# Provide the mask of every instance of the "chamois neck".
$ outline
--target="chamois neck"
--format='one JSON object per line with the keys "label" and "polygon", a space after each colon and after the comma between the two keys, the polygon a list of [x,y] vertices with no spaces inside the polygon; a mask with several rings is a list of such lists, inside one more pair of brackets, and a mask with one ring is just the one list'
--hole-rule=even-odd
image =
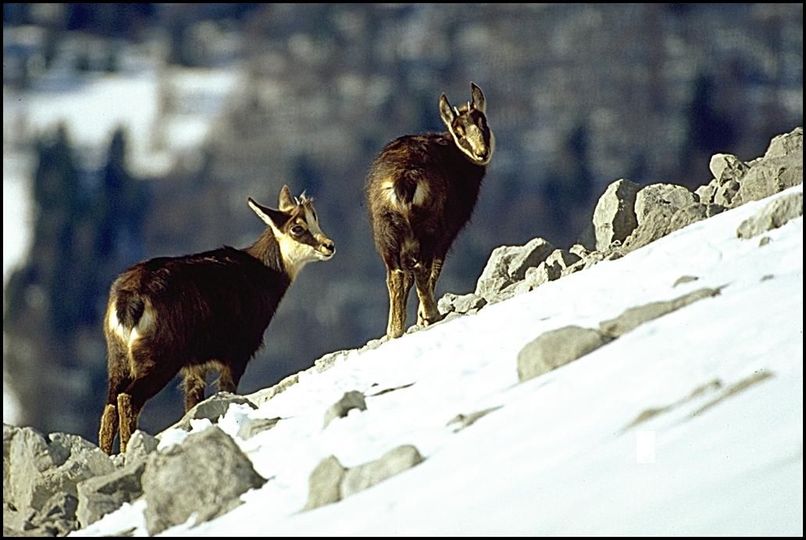
{"label": "chamois neck", "polygon": [[449,131],[443,131],[437,135],[443,140],[454,163],[458,164],[460,166],[473,171],[480,172],[482,176],[486,173],[487,165],[483,165],[473,162],[457,145]]}
{"label": "chamois neck", "polygon": [[269,268],[285,274],[288,274],[284,264],[280,246],[273,232],[270,228],[266,228],[257,240],[250,246],[244,250],[247,253],[260,261]]}

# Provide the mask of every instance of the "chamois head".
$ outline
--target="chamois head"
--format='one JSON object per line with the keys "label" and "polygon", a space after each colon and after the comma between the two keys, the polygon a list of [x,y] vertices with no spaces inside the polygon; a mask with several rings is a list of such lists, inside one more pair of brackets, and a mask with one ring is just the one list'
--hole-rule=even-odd
{"label": "chamois head", "polygon": [[308,197],[303,193],[298,198],[292,196],[288,186],[284,185],[279,193],[278,209],[262,206],[250,197],[248,203],[250,207],[265,224],[269,226],[279,244],[284,266],[292,280],[304,265],[311,261],[331,259],[335,252],[335,244],[320,228],[317,214],[313,205],[313,199]]}
{"label": "chamois head", "polygon": [[492,157],[494,149],[494,137],[492,131],[487,123],[485,98],[481,90],[476,84],[471,82],[471,92],[472,100],[457,108],[450,105],[445,94],[440,95],[439,106],[441,119],[446,126],[458,149],[463,152],[472,163],[481,166],[487,165]]}

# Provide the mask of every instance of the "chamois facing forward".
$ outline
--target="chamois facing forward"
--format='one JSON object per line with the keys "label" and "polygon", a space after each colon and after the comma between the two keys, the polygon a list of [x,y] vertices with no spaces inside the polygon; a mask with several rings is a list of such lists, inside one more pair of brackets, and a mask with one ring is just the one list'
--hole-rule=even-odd
{"label": "chamois facing forward", "polygon": [[483,178],[494,151],[494,136],[487,122],[485,97],[478,86],[471,82],[471,101],[457,108],[451,106],[443,93],[439,100],[439,112],[447,132],[403,136],[386,145],[374,161],[368,174],[366,192],[375,245],[386,267],[386,280],[389,296],[389,314],[386,334],[391,338],[399,337],[404,332],[407,299],[411,286],[415,283],[419,303],[417,321],[420,326],[431,324],[440,318],[434,294],[444,259],[455,238],[471,217]]}
{"label": "chamois facing forward", "polygon": [[288,187],[284,185],[280,192],[278,209],[267,208],[248,198],[249,206],[267,226],[254,244],[242,250],[226,246],[212,251],[187,256],[155,258],[138,264],[123,272],[112,284],[104,324],[108,353],[108,394],[100,423],[99,447],[111,455],[115,436],[119,430],[121,454],[125,449],[145,402],[156,394],[181,370],[186,411],[204,399],[207,371],[216,367],[220,373],[218,384],[220,391],[235,392],[248,362],[263,342],[263,335],[287,289],[305,264],[312,261],[330,259],[335,253],[334,243],[320,229],[312,198],[293,198]]}

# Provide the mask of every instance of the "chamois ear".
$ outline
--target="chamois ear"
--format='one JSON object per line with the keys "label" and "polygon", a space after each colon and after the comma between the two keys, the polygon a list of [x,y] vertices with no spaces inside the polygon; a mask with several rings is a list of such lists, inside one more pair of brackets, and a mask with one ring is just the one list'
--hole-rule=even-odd
{"label": "chamois ear", "polygon": [[291,216],[279,210],[277,210],[261,205],[249,197],[248,200],[248,204],[250,207],[265,224],[276,229],[281,229]]}
{"label": "chamois ear", "polygon": [[279,210],[283,212],[291,212],[295,208],[297,204],[295,198],[291,194],[289,187],[284,184],[280,191],[278,200],[279,204]]}
{"label": "chamois ear", "polygon": [[439,102],[439,109],[441,118],[443,122],[446,126],[450,128],[453,120],[455,119],[456,115],[448,101],[447,96],[443,93],[440,97]]}
{"label": "chamois ear", "polygon": [[475,83],[471,82],[472,107],[481,112],[486,114],[486,101],[483,93],[481,89]]}

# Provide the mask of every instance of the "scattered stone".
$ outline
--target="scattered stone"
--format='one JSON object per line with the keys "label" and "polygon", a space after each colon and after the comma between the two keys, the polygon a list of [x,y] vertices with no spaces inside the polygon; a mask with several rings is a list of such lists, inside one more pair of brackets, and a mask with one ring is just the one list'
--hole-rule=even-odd
{"label": "scattered stone", "polygon": [[231,438],[215,425],[201,432],[189,435],[181,444],[149,455],[142,477],[142,485],[147,505],[145,512],[146,525],[150,535],[154,535],[176,524],[184,523],[192,514],[196,513],[196,523],[201,523],[223,514],[240,504],[240,495],[250,489],[259,488],[266,480],[256,473],[249,458],[245,456]]}
{"label": "scattered stone", "polygon": [[336,418],[342,418],[347,416],[350,410],[355,409],[363,411],[367,408],[364,394],[358,391],[347,391],[340,400],[329,407],[325,414],[324,423],[324,427],[327,427],[330,422]]}
{"label": "scattered stone", "polygon": [[157,438],[143,431],[138,429],[131,436],[126,448],[125,454],[119,454],[125,457],[125,464],[133,464],[139,461],[145,460],[148,455],[157,449],[159,442]]}
{"label": "scattered stone", "polygon": [[771,238],[768,236],[763,236],[759,241],[759,247],[762,247],[770,243],[771,242]]}
{"label": "scattered stone", "polygon": [[131,502],[140,497],[143,493],[141,478],[146,466],[146,459],[140,459],[131,463],[122,469],[106,475],[88,479],[78,484],[78,503],[76,515],[82,527],[87,527],[108,513],[115,511],[127,502]]}
{"label": "scattered stone", "polygon": [[535,238],[523,246],[501,246],[494,249],[477,283],[475,294],[490,302],[494,298],[505,288],[523,279],[528,268],[537,266],[550,255],[555,247],[543,238]]}
{"label": "scattered stone", "polygon": [[739,238],[748,239],[765,232],[782,226],[792,219],[803,215],[803,194],[802,193],[795,193],[780,197],[769,203],[762,209],[754,215],[742,222],[737,229],[737,235]]}
{"label": "scattered stone", "polygon": [[679,285],[695,281],[699,279],[697,276],[685,275],[684,275],[680,277],[674,282],[673,287],[677,287]]}
{"label": "scattered stone", "polygon": [[517,361],[519,380],[523,382],[555,369],[573,361],[589,353],[607,343],[610,339],[594,329],[583,328],[576,326],[568,326],[544,333],[528,344],[519,352]]}
{"label": "scattered stone", "polygon": [[473,293],[469,293],[464,295],[458,295],[451,293],[447,293],[438,300],[438,308],[441,314],[445,314],[454,312],[456,313],[465,314],[477,311],[487,304],[487,300]]}
{"label": "scattered stone", "polygon": [[778,135],[772,139],[768,148],[764,155],[764,159],[783,157],[791,155],[800,155],[802,162],[803,142],[803,127],[798,127],[789,133]]}
{"label": "scattered stone", "polygon": [[631,234],[638,224],[635,210],[636,196],[640,188],[638,184],[625,179],[620,179],[610,184],[598,201],[592,218],[596,241],[596,250],[606,250],[615,240],[623,241]]}
{"label": "scattered stone", "polygon": [[69,533],[80,528],[76,517],[77,499],[74,495],[67,493],[55,493],[43,506],[41,510],[30,520],[30,526],[40,534],[50,536],[65,536]]}
{"label": "scattered stone", "polygon": [[373,397],[382,395],[391,392],[412,387],[415,383],[412,382],[402,385],[381,390],[369,395],[369,397]]}
{"label": "scattered stone", "polygon": [[55,494],[63,494],[77,497],[77,484],[86,479],[113,472],[115,468],[110,458],[96,446],[77,435],[62,433],[51,433],[46,440],[42,434],[30,427],[10,427],[9,432],[4,429],[4,465],[9,464],[4,469],[4,500],[16,508],[37,513],[44,510],[46,504]]}
{"label": "scattered stone", "polygon": [[741,161],[735,156],[731,154],[724,154],[720,153],[712,156],[709,167],[716,180],[721,184],[729,179],[740,180],[745,173],[749,170],[749,166]]}
{"label": "scattered stone", "polygon": [[720,288],[702,288],[672,300],[654,302],[635,307],[629,308],[616,318],[600,323],[600,330],[603,334],[612,338],[617,338],[643,324],[703,299],[712,297],[720,294]]}
{"label": "scattered stone", "polygon": [[489,408],[466,414],[459,414],[450,420],[447,424],[449,426],[454,426],[454,432],[457,432],[470,426],[476,422],[476,421],[490,413],[502,407],[500,406],[499,406]]}
{"label": "scattered stone", "polygon": [[570,253],[575,255],[580,258],[584,258],[592,252],[583,245],[581,244],[575,244],[568,249]]}
{"label": "scattered stone", "polygon": [[191,431],[191,420],[202,419],[208,419],[215,424],[228,411],[230,404],[245,404],[255,410],[259,407],[246,397],[226,392],[218,392],[198,404],[192,408],[175,424],[171,428],[181,429],[187,431]]}
{"label": "scattered stone", "polygon": [[673,215],[682,208],[696,204],[695,195],[683,186],[668,184],[653,184],[645,187],[639,191],[636,197],[635,209],[638,226],[625,241],[622,249],[624,254],[644,246],[664,236],[670,232],[670,225]]}
{"label": "scattered stone", "polygon": [[717,187],[714,196],[713,202],[727,208],[733,208],[741,205],[743,201],[741,196],[739,193],[740,189],[740,185],[738,181],[732,178]]}
{"label": "scattered stone", "polygon": [[418,464],[422,462],[423,458],[415,446],[409,445],[402,445],[391,450],[378,459],[347,470],[341,483],[340,490],[341,498],[345,498],[351,495],[369,488]]}
{"label": "scattered stone", "polygon": [[672,232],[704,219],[717,215],[725,209],[723,206],[716,204],[708,204],[697,202],[678,210],[672,217],[669,223],[668,232]]}
{"label": "scattered stone", "polygon": [[716,183],[718,182],[714,179],[708,184],[702,185],[695,190],[694,193],[699,202],[706,204],[714,203],[714,199],[717,187]]}
{"label": "scattered stone", "polygon": [[309,494],[304,510],[309,510],[339,501],[341,498],[340,486],[345,475],[346,470],[335,456],[331,455],[320,462],[312,472],[309,478]]}
{"label": "scattered stone", "polygon": [[278,417],[273,418],[246,418],[239,428],[238,435],[241,439],[246,440],[261,432],[271,429],[282,419]]}

